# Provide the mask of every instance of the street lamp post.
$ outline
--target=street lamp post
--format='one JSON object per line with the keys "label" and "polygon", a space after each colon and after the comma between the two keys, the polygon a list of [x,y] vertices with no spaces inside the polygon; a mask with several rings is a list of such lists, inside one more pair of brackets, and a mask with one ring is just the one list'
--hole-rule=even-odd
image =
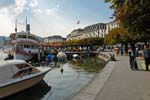
{"label": "street lamp post", "polygon": [[3,37],[3,45],[2,50],[4,51],[5,39],[4,35]]}
{"label": "street lamp post", "polygon": [[99,25],[97,25],[98,36],[99,38]]}

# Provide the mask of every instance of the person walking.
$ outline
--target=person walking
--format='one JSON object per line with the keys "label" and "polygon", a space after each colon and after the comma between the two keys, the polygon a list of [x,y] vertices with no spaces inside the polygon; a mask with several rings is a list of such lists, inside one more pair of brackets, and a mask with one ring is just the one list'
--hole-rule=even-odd
{"label": "person walking", "polygon": [[119,54],[119,52],[120,50],[118,46],[116,49],[117,57]]}
{"label": "person walking", "polygon": [[145,45],[144,47],[144,51],[143,51],[145,63],[146,68],[147,72],[149,70],[149,66],[150,56],[150,48],[149,50],[148,46]]}
{"label": "person walking", "polygon": [[123,47],[121,47],[121,56],[123,56]]}
{"label": "person walking", "polygon": [[50,52],[47,57],[49,59],[47,59],[49,64],[50,64],[54,61],[55,55],[54,54]]}
{"label": "person walking", "polygon": [[55,48],[53,53],[55,57],[54,58],[54,66],[56,67],[58,62],[58,58],[57,57],[58,52]]}
{"label": "person walking", "polygon": [[130,68],[133,70],[138,70],[138,68],[136,58],[136,54],[135,49],[131,48],[129,51],[129,56]]}

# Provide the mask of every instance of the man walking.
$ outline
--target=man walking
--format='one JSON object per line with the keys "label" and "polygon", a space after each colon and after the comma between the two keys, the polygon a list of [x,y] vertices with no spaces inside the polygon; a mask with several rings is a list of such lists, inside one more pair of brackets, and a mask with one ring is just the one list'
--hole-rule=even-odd
{"label": "man walking", "polygon": [[129,58],[130,66],[132,70],[136,70],[134,69],[138,70],[138,68],[136,58],[136,54],[134,49],[132,47],[131,50],[129,52]]}
{"label": "man walking", "polygon": [[144,46],[144,53],[143,51],[145,63],[146,68],[147,72],[149,70],[148,66],[149,68],[150,55],[150,51],[148,47],[149,46]]}

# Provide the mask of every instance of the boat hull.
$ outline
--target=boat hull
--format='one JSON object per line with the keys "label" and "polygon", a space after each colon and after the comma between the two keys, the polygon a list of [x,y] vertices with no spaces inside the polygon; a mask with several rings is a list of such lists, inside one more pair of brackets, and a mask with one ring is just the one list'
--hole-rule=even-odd
{"label": "boat hull", "polygon": [[2,87],[0,87],[0,99],[8,96],[16,93],[31,87],[33,86],[42,80],[44,76],[47,72],[43,73],[39,75],[32,77],[31,78],[16,82]]}

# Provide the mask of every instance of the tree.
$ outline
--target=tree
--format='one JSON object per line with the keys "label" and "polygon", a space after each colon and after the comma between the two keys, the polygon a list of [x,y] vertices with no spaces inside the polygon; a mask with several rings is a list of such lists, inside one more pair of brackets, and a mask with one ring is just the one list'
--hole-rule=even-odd
{"label": "tree", "polygon": [[128,43],[133,44],[135,44],[137,40],[136,36],[137,37],[138,36],[134,33],[131,33],[127,32],[125,28],[121,25],[120,26],[111,30],[106,36],[104,40],[105,44],[112,45],[113,44],[120,43],[125,46],[125,50],[127,54],[127,51]]}
{"label": "tree", "polygon": [[113,29],[110,31],[109,32],[106,36],[104,40],[106,44],[112,44],[121,43],[129,41],[129,37],[131,34],[128,34],[129,36],[127,36],[127,32],[126,31],[124,27],[120,26],[118,27],[117,27]]}
{"label": "tree", "polygon": [[117,43],[115,36],[117,32],[115,30],[117,29],[113,29],[105,36],[104,41],[105,44],[112,45]]}
{"label": "tree", "polygon": [[117,20],[124,26],[127,31],[127,32],[131,33],[136,34],[135,37],[137,41],[145,41],[145,42],[149,40],[150,38],[150,24],[149,26],[150,22],[150,1],[148,0],[105,0],[106,3],[111,3],[110,9],[114,9],[114,15],[115,15]]}
{"label": "tree", "polygon": [[102,45],[103,43],[103,38],[97,37],[89,37],[91,38],[87,38],[75,40],[71,40],[64,42],[63,41],[63,46],[83,46],[96,45]]}

